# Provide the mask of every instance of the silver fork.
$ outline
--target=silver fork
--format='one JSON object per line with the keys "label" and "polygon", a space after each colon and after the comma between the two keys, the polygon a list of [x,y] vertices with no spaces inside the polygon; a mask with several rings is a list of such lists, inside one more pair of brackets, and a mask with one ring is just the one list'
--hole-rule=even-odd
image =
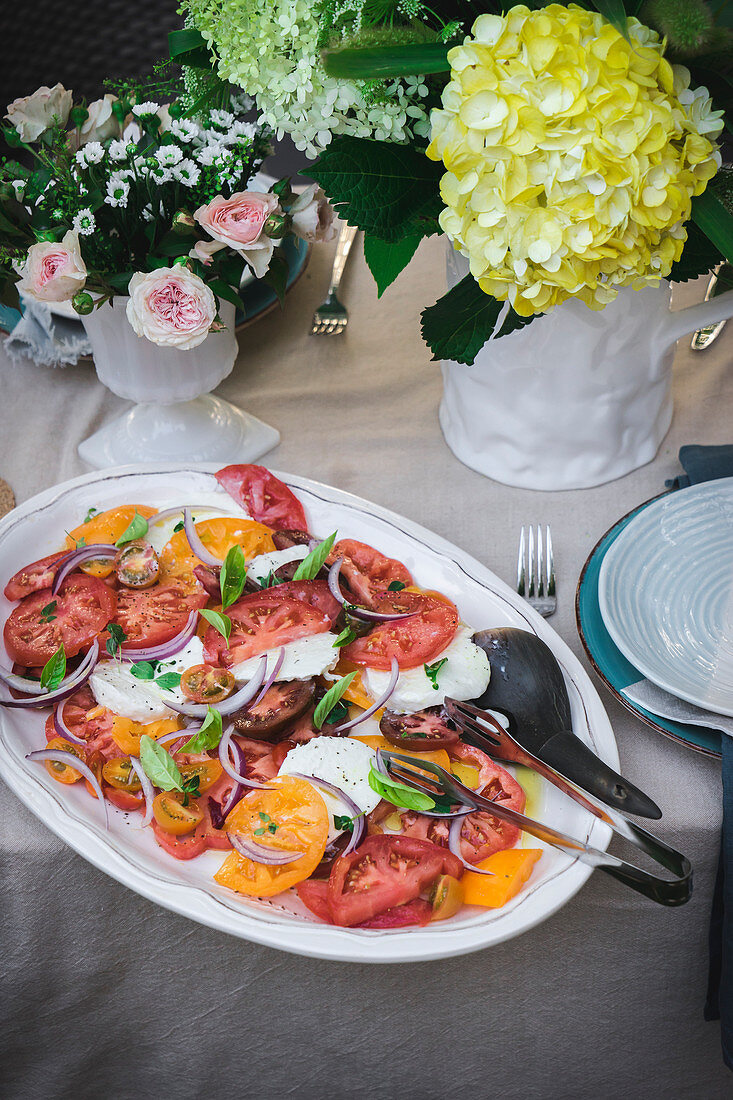
{"label": "silver fork", "polygon": [[546,532],[543,546],[542,525],[537,525],[536,534],[533,526],[521,527],[517,567],[517,590],[520,596],[528,601],[532,607],[544,617],[550,617],[556,610],[557,602],[552,541],[550,527],[546,526]]}
{"label": "silver fork", "polygon": [[311,335],[334,335],[342,333],[348,324],[348,312],[338,298],[337,294],[343,274],[346,262],[357,231],[356,228],[343,223],[340,229],[330,284],[327,298],[315,312],[312,320]]}

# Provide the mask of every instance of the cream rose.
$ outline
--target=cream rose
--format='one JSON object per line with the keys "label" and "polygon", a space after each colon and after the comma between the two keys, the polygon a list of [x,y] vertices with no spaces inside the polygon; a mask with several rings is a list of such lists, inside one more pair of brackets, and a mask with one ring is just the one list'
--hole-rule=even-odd
{"label": "cream rose", "polygon": [[113,105],[117,101],[118,97],[108,93],[104,97],[89,104],[87,108],[88,117],[79,129],[70,131],[68,138],[69,146],[75,151],[83,145],[91,141],[103,142],[110,138],[119,138],[121,134],[121,126],[112,109]]}
{"label": "cream rose", "polygon": [[21,277],[17,285],[18,292],[42,301],[69,301],[86,283],[87,269],[81,254],[77,231],[69,230],[60,242],[39,242],[31,246],[20,273]]}
{"label": "cream rose", "polygon": [[334,221],[334,211],[323,191],[317,184],[312,184],[299,194],[289,210],[292,220],[292,230],[300,238],[310,243],[328,241],[335,237],[337,230]]}
{"label": "cream rose", "polygon": [[[218,244],[219,248],[229,247],[240,253],[253,270],[256,278],[262,278],[268,267],[273,253],[274,243],[263,230],[269,216],[274,213],[281,213],[276,195],[269,193],[248,191],[235,193],[229,199],[217,195],[208,205],[196,209],[194,217],[202,227]],[[209,245],[205,245],[209,254],[218,250]]]}
{"label": "cream rose", "polygon": [[62,126],[66,124],[72,104],[72,93],[59,83],[52,88],[43,85],[31,95],[15,99],[8,107],[5,117],[15,128],[24,142],[34,142],[57,120]]}
{"label": "cream rose", "polygon": [[129,289],[130,297],[126,307],[127,318],[138,336],[144,336],[159,346],[188,350],[201,344],[208,334],[217,313],[216,299],[209,287],[196,275],[179,265],[171,268],[161,268],[148,273],[135,273],[130,280]]}

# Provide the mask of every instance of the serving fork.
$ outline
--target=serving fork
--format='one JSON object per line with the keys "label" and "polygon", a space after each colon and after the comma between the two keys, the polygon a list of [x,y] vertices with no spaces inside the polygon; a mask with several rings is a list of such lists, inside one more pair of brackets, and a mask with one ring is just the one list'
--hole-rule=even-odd
{"label": "serving fork", "polygon": [[555,612],[557,605],[552,539],[549,525],[546,526],[544,540],[541,525],[537,525],[536,529],[530,524],[527,529],[523,524],[521,529],[517,565],[517,591],[542,617],[549,617]]}
{"label": "serving fork", "polygon": [[348,312],[337,296],[346,262],[357,231],[356,228],[343,223],[339,233],[329,290],[326,300],[314,313],[310,335],[335,335],[343,333],[348,323]]}
{"label": "serving fork", "polygon": [[[489,799],[467,787],[439,765],[427,760],[413,758],[408,755],[380,749],[377,754],[390,776],[433,798],[446,798],[467,814],[474,810],[485,811],[590,866],[600,870],[654,901],[667,906],[679,906],[689,899],[692,889],[692,868],[686,857],[623,816],[596,805],[588,796],[583,796],[594,814],[676,876],[671,879],[662,879],[607,852],[603,852],[580,840],[568,836],[549,826],[528,817],[494,799]],[[450,816],[460,816],[460,810]]]}

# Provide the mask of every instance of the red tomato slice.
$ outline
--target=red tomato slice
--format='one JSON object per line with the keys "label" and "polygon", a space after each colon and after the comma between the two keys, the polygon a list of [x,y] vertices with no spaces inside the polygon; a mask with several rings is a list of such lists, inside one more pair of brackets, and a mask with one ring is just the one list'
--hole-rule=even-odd
{"label": "red tomato slice", "polygon": [[406,586],[413,584],[413,578],[405,566],[399,561],[388,557],[369,545],[352,539],[345,539],[337,542],[333,547],[327,560],[332,563],[339,557],[343,558],[341,575],[346,581],[354,597],[354,602],[367,607],[372,607],[374,598],[387,590],[390,584],[396,581]]}
{"label": "red tomato slice", "polygon": [[145,648],[164,643],[172,638],[184,628],[191,611],[205,607],[209,599],[205,592],[185,593],[174,584],[160,584],[149,589],[141,590],[121,589],[118,598],[116,621],[123,629],[127,637],[126,646],[133,648]]}
{"label": "red tomato slice", "polygon": [[328,631],[331,624],[329,616],[304,602],[282,594],[279,587],[245,595],[226,611],[233,624],[228,646],[222,635],[211,625],[207,630],[204,637],[204,655],[207,663],[231,665],[298,639]]}
{"label": "red tomato slice", "polygon": [[33,592],[48,588],[52,585],[60,560],[68,555],[71,551],[65,550],[49,555],[24,567],[12,576],[5,586],[4,595],[10,601],[20,600]]}
{"label": "red tomato slice", "polygon": [[284,582],[276,586],[278,592],[308,604],[317,610],[328,616],[332,625],[339,616],[342,610],[341,606],[331,593],[326,580],[318,578],[313,580]]}
{"label": "red tomato slice", "polygon": [[308,530],[306,517],[302,506],[291,490],[262,465],[230,465],[217,472],[216,478],[233,499],[247,510],[251,517],[275,530]]}
{"label": "red tomato slice", "polygon": [[245,761],[244,777],[263,782],[272,779],[278,772],[284,756],[277,762],[274,756],[274,752],[277,746],[272,744],[241,736],[235,736],[234,739],[244,755]]}
{"label": "red tomato slice", "polygon": [[207,846],[205,837],[200,831],[200,826],[190,833],[181,835],[174,835],[167,832],[158,825],[157,821],[153,820],[152,827],[156,841],[168,854],[179,860],[189,860],[196,857],[204,852]]}
{"label": "red tomato slice", "polygon": [[361,923],[358,927],[376,929],[385,929],[419,925],[423,926],[428,924],[432,917],[432,906],[428,901],[421,898],[417,898],[410,902],[397,906]]}
{"label": "red tomato slice", "polygon": [[455,605],[422,593],[396,592],[382,595],[375,602],[379,610],[410,611],[415,612],[409,618],[387,622],[379,625],[367,635],[357,639],[342,650],[343,658],[357,665],[385,670],[391,668],[391,658],[395,657],[401,669],[414,668],[431,661],[450,644],[458,627],[459,617]]}
{"label": "red tomato slice", "polygon": [[[89,647],[96,637],[114,617],[117,603],[115,592],[99,579],[74,572],[64,582],[56,596],[52,595],[50,588],[43,589],[25,597],[11,613],[4,626],[4,639],[7,652],[13,660],[26,666],[43,666],[54,654],[62,642],[68,659]],[[40,613],[52,600],[56,601],[55,618],[46,622]]]}
{"label": "red tomato slice", "polygon": [[308,909],[317,917],[325,923],[333,924],[328,901],[328,880],[307,879],[296,884],[295,888],[299,898]]}
{"label": "red tomato slice", "polygon": [[328,886],[328,903],[335,924],[348,927],[358,925],[417,898],[443,873],[460,879],[463,872],[461,861],[449,852],[427,841],[401,836],[379,835],[369,837],[353,852],[336,860],[332,869]]}
{"label": "red tomato slice", "polygon": [[[477,769],[479,782],[478,790],[482,795],[519,812],[524,812],[526,798],[525,792],[515,778],[505,769],[492,761],[488,755],[478,749],[463,743],[448,748],[452,760]],[[469,814],[464,820],[461,832],[461,853],[468,862],[477,863],[498,851],[512,847],[519,841],[521,831],[516,827],[500,820],[486,811]]]}

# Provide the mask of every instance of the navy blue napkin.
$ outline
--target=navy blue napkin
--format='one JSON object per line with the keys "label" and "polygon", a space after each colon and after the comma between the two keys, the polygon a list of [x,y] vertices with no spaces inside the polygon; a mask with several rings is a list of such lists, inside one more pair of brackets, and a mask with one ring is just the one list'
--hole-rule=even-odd
{"label": "navy blue napkin", "polygon": [[[709,979],[704,1015],[706,1020],[720,1020],[723,1058],[728,1068],[733,1070],[733,737],[723,734],[721,738],[722,747],[723,819],[720,853],[709,930]],[[733,477],[733,445],[706,446],[692,445],[680,448],[679,459],[685,473],[665,483],[669,488],[676,489],[724,477]]]}

